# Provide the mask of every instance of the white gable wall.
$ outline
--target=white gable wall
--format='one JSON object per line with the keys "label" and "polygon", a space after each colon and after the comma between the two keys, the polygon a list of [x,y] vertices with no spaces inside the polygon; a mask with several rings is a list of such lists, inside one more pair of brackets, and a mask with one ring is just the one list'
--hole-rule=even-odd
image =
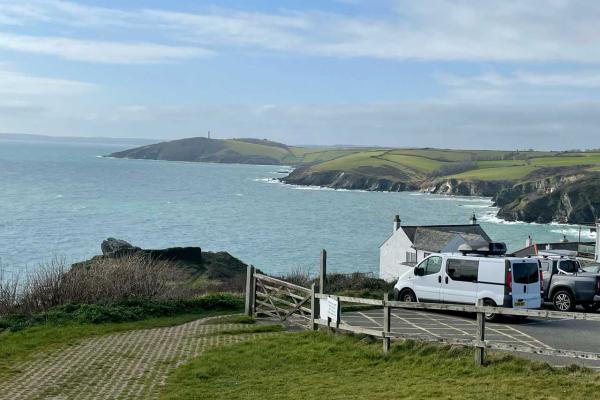
{"label": "white gable wall", "polygon": [[[414,254],[416,254],[416,250],[412,248],[412,243],[404,231],[400,228],[384,243],[380,246],[380,278],[390,281],[397,280],[399,276],[413,268],[410,266],[403,264],[407,262],[407,252]],[[423,255],[421,251],[421,254],[417,255],[419,260],[421,260]]]}

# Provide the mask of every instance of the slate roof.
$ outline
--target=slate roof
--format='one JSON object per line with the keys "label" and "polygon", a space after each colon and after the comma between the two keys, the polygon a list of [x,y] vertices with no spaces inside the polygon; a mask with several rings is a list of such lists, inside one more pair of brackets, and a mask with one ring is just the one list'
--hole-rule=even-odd
{"label": "slate roof", "polygon": [[478,247],[485,243],[489,243],[490,241],[489,237],[485,237],[481,234],[465,233],[457,231],[450,231],[435,229],[428,227],[416,227],[414,234],[413,247],[420,250],[431,252],[440,252],[452,239],[458,235],[468,244],[476,245]]}
{"label": "slate roof", "polygon": [[479,224],[466,224],[462,225],[439,225],[417,226],[400,226],[414,245],[417,230],[420,229],[434,230],[439,232],[452,233],[456,234],[457,233],[477,235],[481,236],[485,241],[491,242],[491,239]]}

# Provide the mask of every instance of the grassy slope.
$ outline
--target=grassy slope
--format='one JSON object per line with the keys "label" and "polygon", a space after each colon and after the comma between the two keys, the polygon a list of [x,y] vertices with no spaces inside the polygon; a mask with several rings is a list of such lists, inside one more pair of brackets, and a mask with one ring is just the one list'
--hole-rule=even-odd
{"label": "grassy slope", "polygon": [[547,399],[594,399],[600,389],[600,380],[595,372],[578,368],[554,369],[545,364],[532,362],[508,356],[493,355],[485,368],[474,367],[472,350],[454,347],[440,347],[406,342],[394,345],[390,354],[382,355],[380,341],[369,344],[347,336],[332,336],[322,333],[300,333],[278,335],[230,346],[213,349],[175,371],[162,392],[162,399],[279,399],[323,398],[330,399],[367,399],[424,398],[462,399],[501,398],[524,399],[542,398]]}
{"label": "grassy slope", "polygon": [[493,151],[473,151],[422,149],[395,149],[390,151],[363,151],[317,164],[311,167],[313,172],[336,171],[355,171],[367,167],[392,166],[415,176],[417,178],[429,174],[441,167],[467,161],[478,160],[474,169],[448,176],[447,178],[493,180],[519,180],[537,169],[549,167],[588,166],[593,169],[600,167],[600,153],[583,153],[563,155],[558,153],[552,154],[545,152],[527,152],[529,159],[525,160],[490,160],[490,158],[502,157],[509,152]]}
{"label": "grassy slope", "polygon": [[[569,152],[561,153],[525,151],[516,152],[489,150],[457,150],[424,148],[420,149],[343,148],[311,147],[295,147],[273,142],[250,139],[211,140],[198,138],[192,147],[185,140],[171,142],[160,146],[172,146],[165,149],[163,154],[184,154],[189,157],[203,148],[209,150],[203,156],[215,160],[228,160],[232,154],[237,154],[241,157],[237,162],[259,158],[287,165],[310,164],[307,174],[313,172],[319,173],[331,171],[342,172],[351,172],[378,177],[395,176],[413,182],[427,178],[433,172],[442,167],[455,163],[476,162],[476,167],[469,171],[452,174],[447,177],[464,179],[500,180],[509,179],[517,181],[538,168],[585,165],[594,168],[600,167],[600,152]],[[199,146],[195,151],[193,146]]]}

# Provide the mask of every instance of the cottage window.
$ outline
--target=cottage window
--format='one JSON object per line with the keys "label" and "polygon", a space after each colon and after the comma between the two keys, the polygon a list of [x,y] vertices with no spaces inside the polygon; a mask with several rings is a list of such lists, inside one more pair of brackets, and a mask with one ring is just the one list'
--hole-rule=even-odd
{"label": "cottage window", "polygon": [[416,253],[410,252],[406,252],[406,262],[411,263],[416,263],[417,259],[416,257]]}

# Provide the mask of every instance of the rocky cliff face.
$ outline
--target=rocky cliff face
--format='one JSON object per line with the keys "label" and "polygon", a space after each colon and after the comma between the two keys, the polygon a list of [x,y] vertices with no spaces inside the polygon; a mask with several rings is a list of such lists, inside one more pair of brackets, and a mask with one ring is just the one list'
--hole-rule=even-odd
{"label": "rocky cliff face", "polygon": [[468,196],[474,196],[493,197],[502,190],[511,186],[513,182],[507,181],[493,181],[449,179],[435,179],[424,182],[420,187],[420,191],[428,193]]}
{"label": "rocky cliff face", "polygon": [[511,221],[518,220],[529,222],[547,223],[551,222],[576,223],[590,223],[596,221],[600,216],[600,173],[577,173],[575,175],[532,182],[516,185],[512,188],[500,192],[496,198],[496,204],[499,208],[498,217]]}
{"label": "rocky cliff face", "polygon": [[348,172],[336,171],[314,171],[307,167],[300,167],[281,181],[291,184],[319,186],[341,189],[355,189],[375,191],[405,191],[418,190],[429,193],[452,195],[493,197],[496,206],[500,208],[498,216],[506,220],[545,223],[553,222],[576,223],[591,223],[600,217],[600,172],[592,172],[577,168],[545,168],[525,177],[522,181],[517,183],[508,180],[490,181],[467,179],[432,179],[419,181],[417,176],[403,175],[400,171],[380,168]]}
{"label": "rocky cliff face", "polygon": [[412,181],[410,176],[399,176],[398,171],[392,171],[386,168],[369,169],[369,171],[354,171],[350,172],[336,171],[309,172],[307,168],[298,168],[280,181],[289,184],[326,187],[338,189],[380,191],[392,191],[396,192],[401,191],[418,190],[418,184]]}

